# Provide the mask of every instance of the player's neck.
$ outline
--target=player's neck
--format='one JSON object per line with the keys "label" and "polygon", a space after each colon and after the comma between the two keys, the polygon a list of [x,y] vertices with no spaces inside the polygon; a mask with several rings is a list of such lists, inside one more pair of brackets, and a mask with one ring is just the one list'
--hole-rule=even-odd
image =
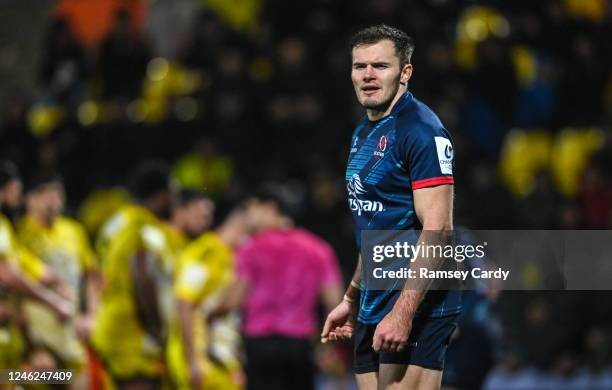
{"label": "player's neck", "polygon": [[171,217],[169,221],[169,226],[174,229],[174,230],[182,233],[186,233],[187,229],[185,221],[182,219],[180,213],[176,211],[172,211]]}
{"label": "player's neck", "polygon": [[369,121],[377,121],[389,115],[397,102],[407,91],[407,87],[400,85],[396,94],[389,105],[383,110],[369,109],[366,110]]}
{"label": "player's neck", "polygon": [[40,225],[46,228],[50,228],[53,224],[55,218],[50,217],[42,213],[34,212],[30,211],[29,213],[30,217]]}
{"label": "player's neck", "polygon": [[232,248],[236,248],[243,240],[246,234],[244,226],[245,226],[244,221],[237,218],[228,217],[230,219],[225,221],[215,230],[221,240],[227,245]]}

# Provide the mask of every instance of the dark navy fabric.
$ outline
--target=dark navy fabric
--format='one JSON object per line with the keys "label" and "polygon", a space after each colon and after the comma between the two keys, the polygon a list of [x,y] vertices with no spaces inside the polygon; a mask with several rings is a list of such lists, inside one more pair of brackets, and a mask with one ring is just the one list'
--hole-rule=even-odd
{"label": "dark navy fabric", "polygon": [[438,318],[416,319],[413,323],[407,346],[401,352],[376,352],[372,346],[376,325],[357,323],[354,334],[354,373],[359,374],[371,372],[378,372],[380,364],[390,364],[413,365],[435,370],[444,370],[446,352],[452,335],[457,325],[458,314]]}
{"label": "dark navy fabric", "polygon": [[[408,92],[397,101],[389,115],[377,121],[369,121],[366,115],[358,124],[353,134],[345,179],[348,193],[348,200],[354,221],[357,246],[361,248],[361,232],[367,230],[417,230],[422,228],[414,209],[413,190],[444,184],[454,184],[452,170],[454,162],[454,149],[451,137],[438,118],[426,105],[416,99]],[[381,291],[362,288],[359,321],[368,324],[378,323],[391,309],[397,297],[397,288]],[[460,293],[456,291],[429,291],[419,309],[419,314],[431,317],[439,317],[460,312]],[[362,272],[370,272],[367,262],[363,262]]]}

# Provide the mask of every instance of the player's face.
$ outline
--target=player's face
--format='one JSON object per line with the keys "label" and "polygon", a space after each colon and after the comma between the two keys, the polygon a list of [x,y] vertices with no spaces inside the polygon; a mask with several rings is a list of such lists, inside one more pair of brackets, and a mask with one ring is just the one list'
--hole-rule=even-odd
{"label": "player's face", "polygon": [[373,44],[356,46],[352,52],[352,69],[351,76],[357,98],[361,105],[365,108],[380,111],[385,111],[389,106],[397,94],[400,86],[401,75],[402,71],[397,53],[393,42],[385,39]]}
{"label": "player's face", "polygon": [[278,227],[279,214],[276,205],[272,202],[264,202],[257,200],[251,200],[246,209],[246,215],[249,226],[249,230],[254,232],[259,231],[276,228]]}
{"label": "player's face", "polygon": [[65,201],[65,197],[63,187],[60,183],[54,183],[44,187],[46,188],[41,192],[41,197],[43,201],[44,212],[50,220],[52,220],[59,216],[63,212]]}
{"label": "player's face", "polygon": [[10,180],[2,189],[2,201],[3,205],[10,209],[17,209],[21,205],[22,195],[22,190],[23,186],[20,180]]}
{"label": "player's face", "polygon": [[28,212],[36,214],[41,218],[48,223],[50,223],[63,212],[65,200],[64,190],[62,185],[58,183],[52,183],[44,185],[40,188],[33,191],[28,195]]}
{"label": "player's face", "polygon": [[186,220],[186,225],[188,230],[188,234],[195,237],[202,233],[212,225],[215,208],[213,202],[208,199],[200,199],[190,202],[185,208],[184,213]]}

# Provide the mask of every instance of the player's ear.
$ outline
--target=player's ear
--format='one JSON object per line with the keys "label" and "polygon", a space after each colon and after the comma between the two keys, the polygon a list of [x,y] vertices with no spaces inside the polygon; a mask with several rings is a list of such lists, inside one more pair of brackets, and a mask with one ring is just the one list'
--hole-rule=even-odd
{"label": "player's ear", "polygon": [[404,85],[407,84],[410,79],[411,78],[413,69],[412,64],[405,64],[401,72],[400,78],[400,82]]}

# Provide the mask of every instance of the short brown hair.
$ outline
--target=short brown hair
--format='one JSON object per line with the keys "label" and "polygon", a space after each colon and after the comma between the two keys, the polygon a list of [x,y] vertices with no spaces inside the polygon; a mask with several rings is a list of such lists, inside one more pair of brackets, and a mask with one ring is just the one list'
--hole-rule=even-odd
{"label": "short brown hair", "polygon": [[394,45],[400,61],[400,68],[407,64],[411,64],[411,58],[415,48],[412,38],[403,31],[393,27],[383,24],[371,26],[361,30],[354,35],[351,41],[351,50],[358,46],[365,45],[374,44],[386,39],[391,41]]}

